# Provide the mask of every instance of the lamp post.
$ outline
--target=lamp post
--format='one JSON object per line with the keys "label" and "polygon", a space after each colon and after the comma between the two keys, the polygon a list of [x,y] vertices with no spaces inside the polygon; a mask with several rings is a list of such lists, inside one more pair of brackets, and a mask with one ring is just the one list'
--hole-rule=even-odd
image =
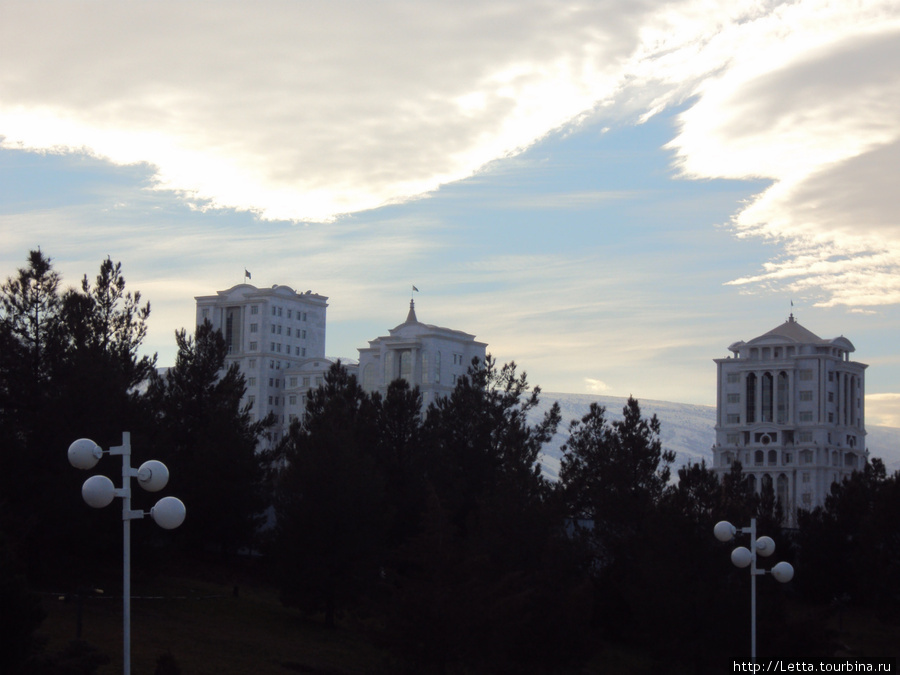
{"label": "lamp post", "polygon": [[92,440],[83,438],[75,441],[68,447],[68,460],[73,467],[84,470],[92,469],[104,454],[123,456],[122,487],[117,489],[109,478],[98,474],[87,479],[82,486],[82,496],[87,504],[95,508],[102,508],[110,504],[116,496],[123,499],[122,517],[123,521],[123,674],[131,674],[130,641],[130,611],[131,591],[130,568],[130,521],[149,515],[163,529],[175,529],[181,525],[186,515],[185,505],[178,499],[170,496],[161,499],[147,512],[131,509],[131,478],[136,477],[140,486],[150,492],[157,492],[166,486],[169,476],[168,468],[160,461],[149,460],[136,469],[131,467],[131,455],[130,432],[123,432],[121,445],[104,451]]}
{"label": "lamp post", "polygon": [[769,536],[756,537],[756,518],[751,518],[751,523],[749,527],[737,528],[727,521],[720,521],[714,527],[714,536],[723,542],[731,541],[737,533],[750,534],[750,550],[743,546],[733,549],[731,559],[734,565],[740,568],[750,566],[751,580],[751,659],[756,662],[756,576],[771,573],[778,582],[787,583],[793,578],[794,570],[791,564],[787,562],[779,562],[770,570],[761,569],[757,567],[757,554],[764,557],[770,556],[775,551],[775,542]]}

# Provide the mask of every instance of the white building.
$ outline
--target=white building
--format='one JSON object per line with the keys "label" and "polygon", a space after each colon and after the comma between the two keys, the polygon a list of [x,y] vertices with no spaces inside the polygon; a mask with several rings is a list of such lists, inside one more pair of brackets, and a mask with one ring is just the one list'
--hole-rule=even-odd
{"label": "white building", "polygon": [[731,469],[733,462],[739,461],[757,491],[769,481],[783,506],[787,524],[795,524],[797,508],[808,510],[823,504],[833,482],[838,482],[855,470],[862,470],[866,461],[864,411],[864,364],[850,360],[849,355],[856,349],[846,337],[823,339],[797,323],[792,314],[785,323],[748,342],[739,341],[727,347],[734,355],[717,360],[717,412],[714,466],[720,477]]}
{"label": "white building", "polygon": [[448,395],[454,388],[458,378],[466,373],[474,358],[484,361],[486,353],[486,343],[475,341],[473,335],[457,330],[422,323],[417,320],[413,299],[411,300],[408,316],[403,323],[389,330],[389,335],[370,340],[368,347],[359,349],[359,373],[363,390],[385,393],[390,382],[403,377],[413,386],[418,386],[423,396],[423,405],[428,406],[436,397]]}
{"label": "white building", "polygon": [[321,363],[322,374],[331,363],[325,359],[325,341],[327,297],[307,291],[300,294],[284,284],[262,289],[248,284],[241,284],[213,295],[196,297],[196,320],[198,325],[208,320],[223,333],[228,347],[226,366],[237,362],[247,381],[246,402],[252,403],[252,413],[257,420],[273,412],[280,424],[272,431],[272,440],[277,440],[285,433],[290,420],[290,395],[299,395],[299,387],[290,387],[291,378],[317,377],[310,371],[313,363]]}

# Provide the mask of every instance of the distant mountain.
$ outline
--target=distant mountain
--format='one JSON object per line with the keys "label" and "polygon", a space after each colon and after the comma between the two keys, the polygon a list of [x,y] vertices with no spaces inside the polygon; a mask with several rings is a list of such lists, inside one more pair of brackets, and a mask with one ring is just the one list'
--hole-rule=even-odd
{"label": "distant mountain", "polygon": [[[656,415],[660,419],[663,448],[676,451],[676,460],[673,471],[688,462],[698,462],[705,459],[708,466],[712,466],[712,447],[715,442],[715,407],[660,401],[638,399],[642,413],[646,416]],[[539,419],[547,412],[554,401],[559,403],[563,421],[557,433],[546,449],[541,460],[545,475],[554,479],[558,477],[561,445],[568,439],[568,427],[571,420],[579,419],[587,413],[590,403],[596,402],[605,407],[608,419],[622,419],[622,410],[627,400],[623,397],[541,392],[541,403],[533,413],[533,419]],[[900,470],[900,428],[867,425],[867,446],[871,457],[879,457],[884,461],[889,473]]]}

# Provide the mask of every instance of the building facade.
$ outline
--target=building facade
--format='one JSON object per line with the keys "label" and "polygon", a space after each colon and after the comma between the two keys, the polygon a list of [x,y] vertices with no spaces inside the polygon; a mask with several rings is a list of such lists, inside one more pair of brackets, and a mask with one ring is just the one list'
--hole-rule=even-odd
{"label": "building facade", "polygon": [[271,433],[271,441],[277,441],[285,433],[290,420],[290,396],[299,396],[299,389],[290,387],[293,378],[310,377],[311,364],[319,362],[324,372],[331,363],[325,360],[326,319],[327,297],[310,292],[300,293],[287,286],[281,285],[261,289],[249,284],[241,284],[213,295],[196,297],[196,319],[198,326],[207,320],[224,335],[228,349],[226,367],[237,362],[248,383],[244,402],[252,404],[251,412],[256,421],[273,412],[279,423]]}
{"label": "building facade", "polygon": [[747,342],[739,341],[727,347],[733,356],[717,359],[717,410],[714,467],[720,477],[730,471],[734,462],[740,462],[757,493],[767,483],[771,485],[784,510],[787,525],[795,525],[797,509],[809,510],[823,504],[832,484],[863,468],[867,458],[864,417],[865,364],[850,360],[854,347],[847,338],[822,339],[798,323],[792,314],[786,322],[770,331]]}
{"label": "building facade", "polygon": [[473,335],[457,330],[422,323],[418,321],[412,299],[406,320],[383,336],[370,341],[368,347],[359,349],[359,378],[364,391],[385,393],[390,382],[399,378],[406,379],[413,387],[418,386],[423,396],[423,405],[427,406],[438,397],[448,395],[456,385],[457,379],[466,373],[474,358],[484,361],[486,354],[486,343],[476,341]]}

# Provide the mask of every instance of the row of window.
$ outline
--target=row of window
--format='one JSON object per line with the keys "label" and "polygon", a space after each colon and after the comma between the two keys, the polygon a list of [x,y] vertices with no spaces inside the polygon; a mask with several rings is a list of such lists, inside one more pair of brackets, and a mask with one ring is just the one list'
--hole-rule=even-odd
{"label": "row of window", "polygon": [[[768,451],[757,450],[752,453],[753,466],[779,466],[778,450],[773,449]],[[814,453],[809,448],[799,451],[799,464],[808,465],[814,463]],[[858,467],[858,456],[853,452],[844,454],[844,466],[853,469]],[[721,456],[721,466],[731,466],[737,457],[730,452],[724,452]],[[793,453],[789,451],[784,451],[781,460],[781,464],[790,466],[793,462]],[[841,464],[841,456],[839,452],[831,451],[831,465],[838,468]],[[752,455],[748,451],[745,455],[745,461],[749,464]],[[828,457],[826,454],[826,462]]]}
{"label": "row of window", "polygon": [[[271,352],[291,354],[291,345],[287,344],[271,342],[270,347]],[[294,356],[301,357],[305,357],[307,354],[307,347],[294,346]],[[256,341],[250,341],[248,351],[259,351],[259,343]]]}
{"label": "row of window", "polygon": [[[272,306],[271,308],[272,312],[272,316],[282,317],[284,315],[284,311],[282,307]],[[307,313],[296,310],[296,320],[303,321],[307,321]],[[258,305],[251,305],[251,314],[254,315],[258,314]],[[287,309],[287,318],[292,320],[294,313],[292,309]]]}
{"label": "row of window", "polygon": [[[812,381],[814,378],[814,373],[813,369],[800,369],[798,372],[798,377],[800,381]],[[726,382],[729,384],[736,384],[740,382],[741,374],[740,372],[729,372],[726,376]],[[835,376],[835,372],[830,370],[827,374],[829,382],[834,382]]]}
{"label": "row of window", "polygon": [[[801,390],[799,393],[799,400],[802,402],[808,402],[813,400],[813,390]],[[740,403],[741,399],[740,393],[728,393],[726,397],[727,403],[732,404]],[[834,402],[834,392],[827,392],[827,398],[828,402]]]}
{"label": "row of window", "polygon": [[[798,411],[798,421],[802,423],[812,423],[814,419],[813,411]],[[726,424],[731,425],[737,425],[741,423],[741,415],[738,413],[726,413]],[[834,423],[834,413],[830,411],[827,415],[828,423]]]}

